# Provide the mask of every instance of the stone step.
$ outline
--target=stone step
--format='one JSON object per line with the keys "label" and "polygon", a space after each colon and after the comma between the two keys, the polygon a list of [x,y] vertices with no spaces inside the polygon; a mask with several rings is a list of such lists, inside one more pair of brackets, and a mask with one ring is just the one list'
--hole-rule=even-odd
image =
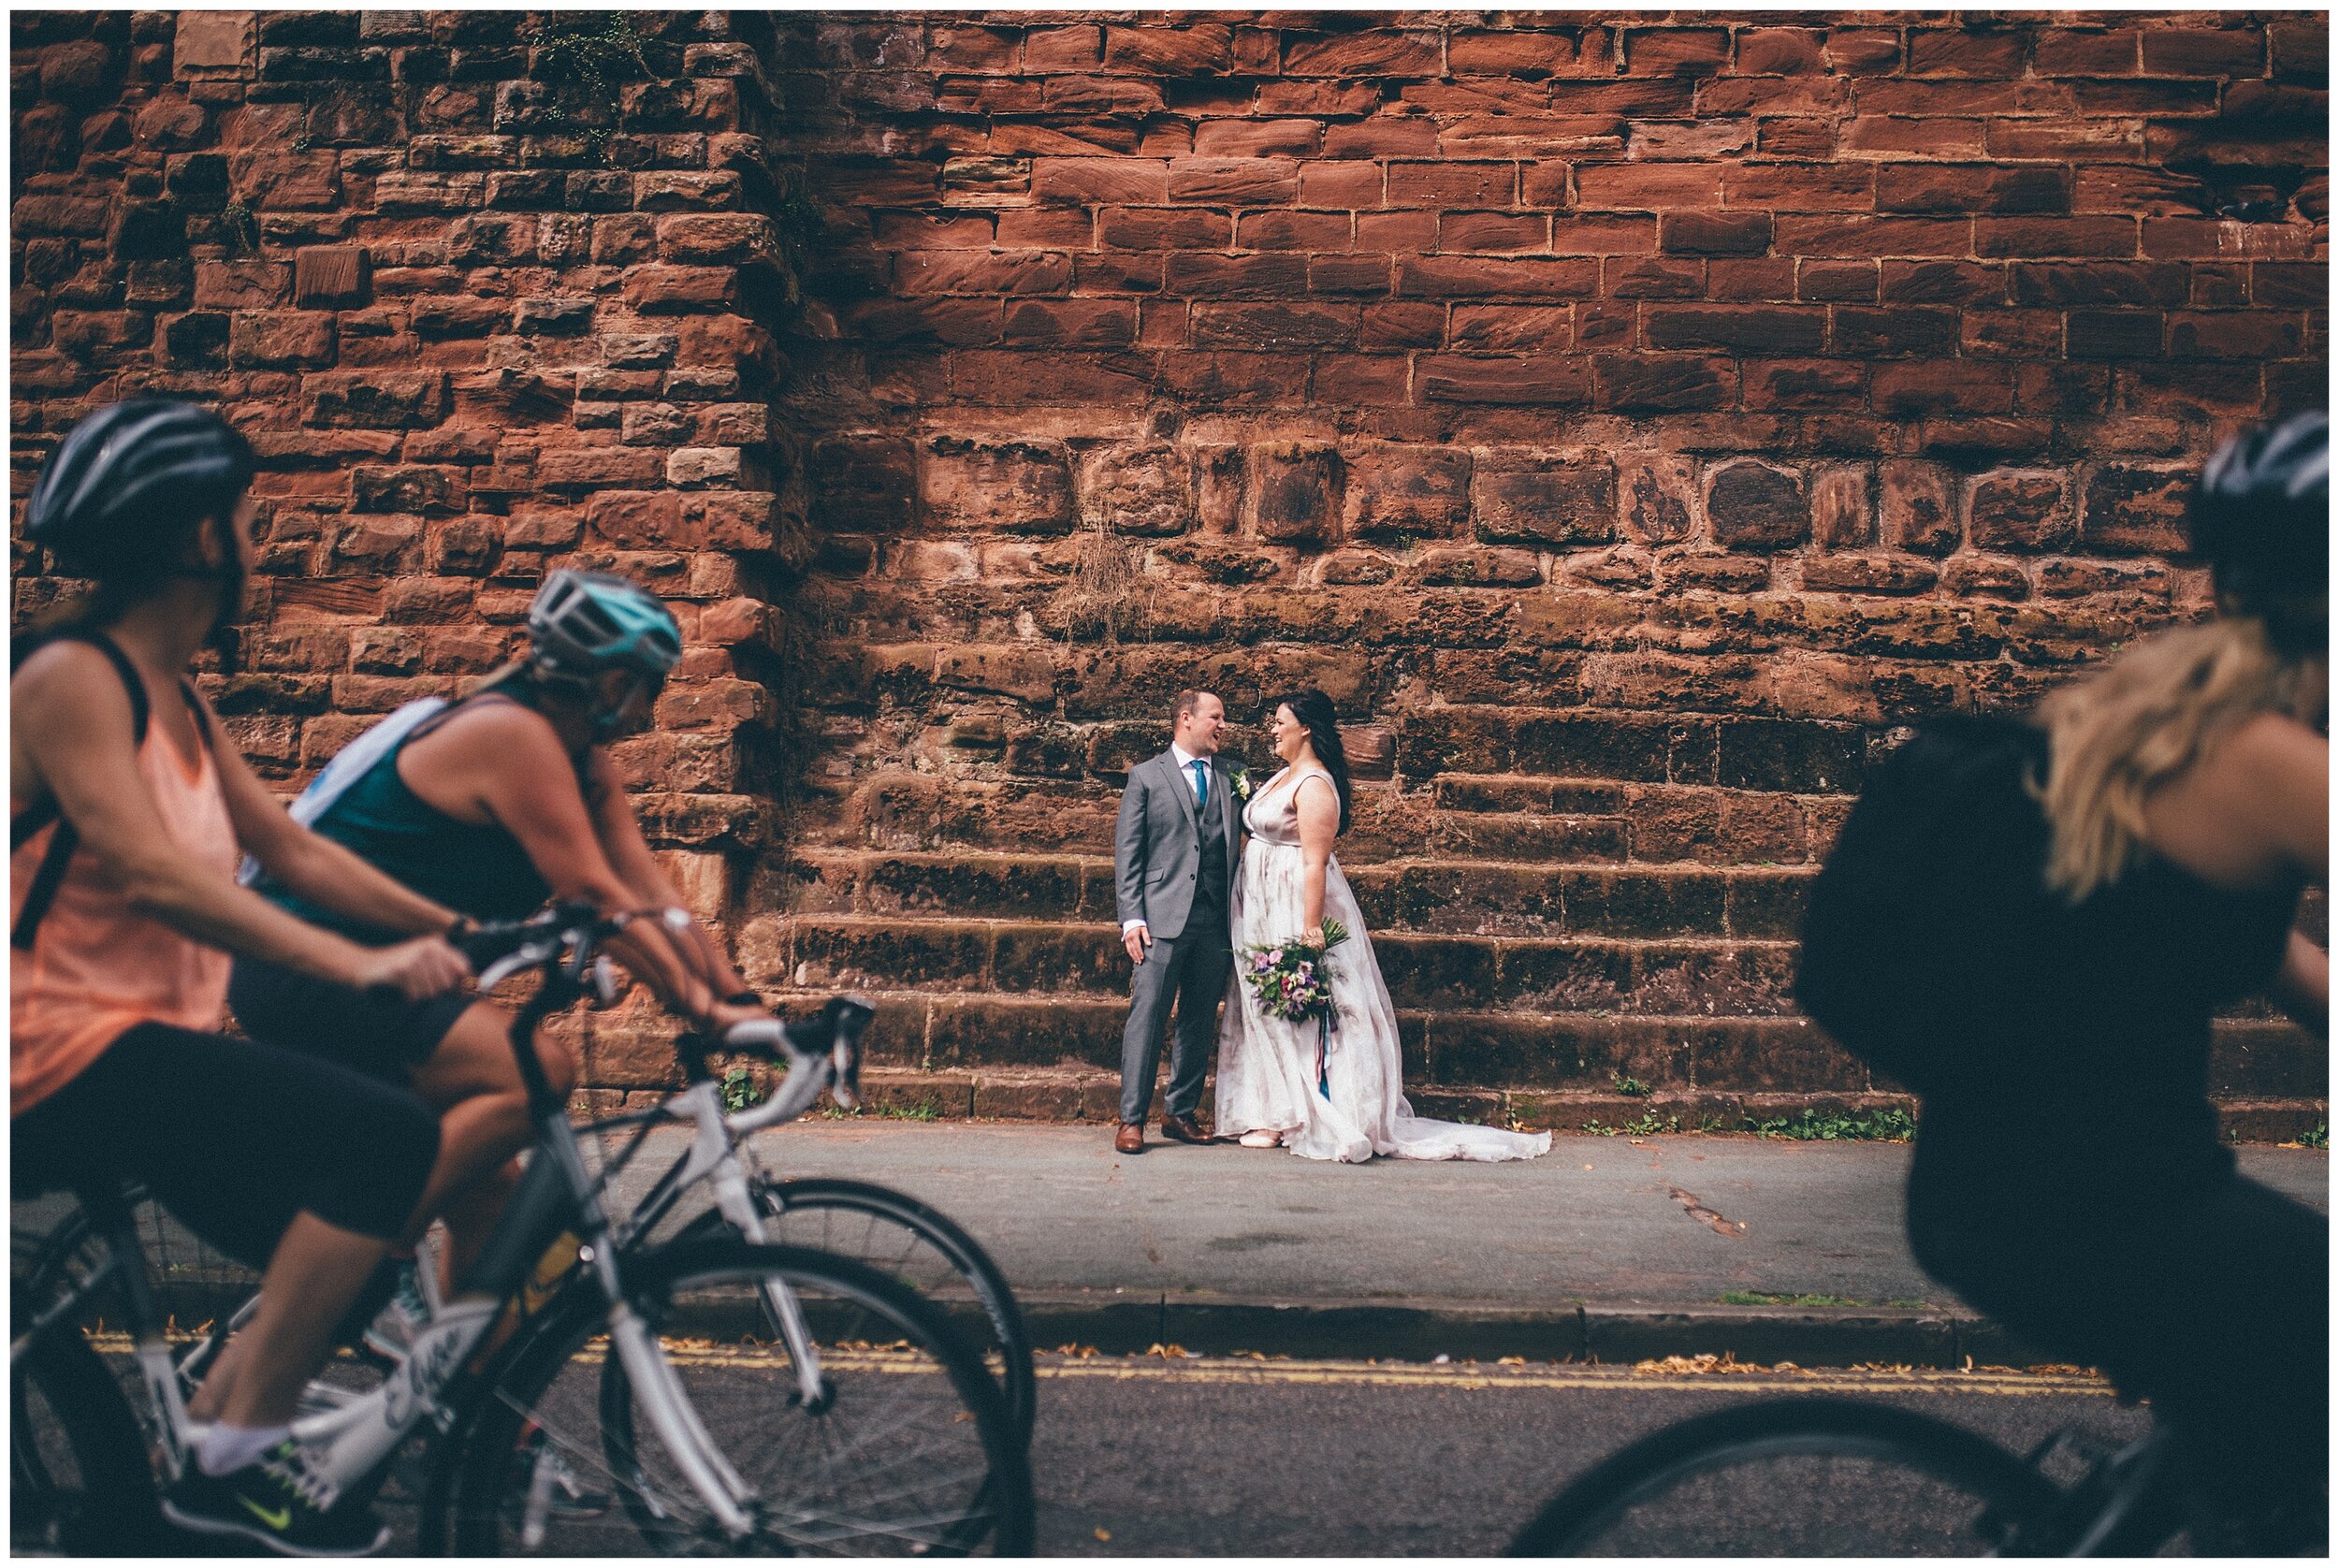
{"label": "stone step", "polygon": [[[1356,776],[1418,785],[1446,774],[1531,774],[1823,793],[1855,792],[1867,768],[1892,746],[1898,733],[1889,725],[1729,713],[1654,712],[1605,706],[1534,706],[1532,674],[1483,683],[1482,700],[1435,703],[1343,730]],[[815,699],[852,700],[878,690],[914,706],[927,682],[960,692],[1012,699],[1024,707],[1010,718],[981,712],[954,720],[937,737],[971,761],[995,762],[1021,778],[1120,780],[1131,766],[1165,748],[1173,695],[1199,676],[1193,647],[1170,645],[1101,652],[1030,643],[999,645],[866,645],[825,672]],[[1159,667],[1158,679],[1140,695],[1095,702],[1077,692],[1049,718],[1026,717],[1054,704],[1061,659],[1145,660]],[[1268,772],[1275,765],[1263,733],[1262,696],[1236,701],[1227,753]],[[1358,711],[1362,681],[1317,680],[1345,712]],[[1271,650],[1245,650],[1239,658],[1273,657]],[[1418,669],[1389,679],[1420,679]],[[1361,671],[1365,654],[1346,654]]]}
{"label": "stone step", "polygon": [[[1370,939],[1393,1001],[1401,1008],[1751,1016],[1790,1013],[1794,945],[1782,941],[1621,940],[1583,937],[1502,937],[1382,932]],[[858,916],[810,915],[787,918],[777,932],[749,945],[751,981],[807,990],[868,988],[1098,996],[1126,995],[1131,966],[1112,924]]]}
{"label": "stone step", "polygon": [[[1792,939],[1798,932],[1809,867],[1681,865],[1651,866],[1421,859],[1342,864],[1371,929],[1506,935]],[[790,857],[790,914],[934,915],[1044,921],[1115,919],[1112,862],[1097,854],[1044,856],[805,849]]]}
{"label": "stone step", "polygon": [[[1413,790],[1359,780],[1353,802],[1351,829],[1339,847],[1344,864],[1421,856],[1543,863],[1803,864],[1824,851],[1850,804],[1848,797],[1554,776],[1454,774]],[[895,770],[854,781],[824,824],[808,826],[798,842],[808,847],[922,851],[1097,854],[1110,851],[1120,792],[1107,782],[1000,781]]]}
{"label": "stone step", "polygon": [[[1898,1091],[1798,1016],[1729,1018],[1581,1012],[1486,1011],[1400,1007],[1398,1018],[1405,1082],[1421,1089],[1492,1084],[1509,1092],[1556,1090],[1613,1091],[1621,1078],[1654,1090],[1807,1095]],[[932,1071],[996,1071],[1076,1066],[1117,1069],[1126,1002],[1118,996],[923,992],[873,986],[866,991],[879,1009],[865,1045],[873,1065]],[[2220,1101],[2319,1099],[2327,1093],[2324,1047],[2303,1030],[2269,1020],[2225,1020],[2216,1024],[2210,1090]],[[619,1090],[675,1083],[674,1025],[653,1007],[631,1006],[563,1021],[562,1032],[579,1038],[586,1082]],[[832,991],[780,988],[774,1000],[792,1017],[812,1011]]]}
{"label": "stone step", "polygon": [[[1921,1117],[1922,1106],[1913,1096],[1890,1093],[1742,1093],[1658,1089],[1641,1096],[1599,1090],[1518,1090],[1478,1086],[1408,1087],[1408,1100],[1417,1115],[1488,1125],[1634,1135],[1642,1130],[1745,1136],[1764,1125],[1811,1114],[1871,1115],[1892,1110]],[[1090,1067],[995,1069],[940,1069],[873,1067],[863,1073],[861,1115],[914,1120],[966,1119],[1110,1125],[1118,1118],[1119,1078],[1113,1070]],[[2303,1097],[2231,1100],[2219,1105],[2220,1132],[2231,1141],[2293,1142],[2328,1125],[2327,1100]],[[659,1090],[590,1090],[580,1093],[576,1109],[593,1115],[650,1107],[661,1097]],[[1209,1114],[1213,1085],[1206,1083],[1202,1110]],[[1157,1115],[1163,1082],[1156,1082]]]}

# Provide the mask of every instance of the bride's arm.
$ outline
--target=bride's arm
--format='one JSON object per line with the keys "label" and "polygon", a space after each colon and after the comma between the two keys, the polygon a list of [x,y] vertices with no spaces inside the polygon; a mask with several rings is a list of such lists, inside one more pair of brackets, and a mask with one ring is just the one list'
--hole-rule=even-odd
{"label": "bride's arm", "polygon": [[1303,867],[1303,936],[1312,938],[1320,933],[1324,918],[1327,870],[1338,832],[1340,813],[1337,793],[1329,780],[1313,774],[1298,785],[1293,803],[1300,835]]}

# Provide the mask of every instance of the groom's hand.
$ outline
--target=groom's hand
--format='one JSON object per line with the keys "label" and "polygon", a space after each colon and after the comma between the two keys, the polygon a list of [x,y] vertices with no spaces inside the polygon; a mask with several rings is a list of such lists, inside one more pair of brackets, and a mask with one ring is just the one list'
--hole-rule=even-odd
{"label": "groom's hand", "polygon": [[1142,921],[1129,925],[1124,932],[1124,945],[1133,964],[1141,964],[1152,939],[1148,926]]}

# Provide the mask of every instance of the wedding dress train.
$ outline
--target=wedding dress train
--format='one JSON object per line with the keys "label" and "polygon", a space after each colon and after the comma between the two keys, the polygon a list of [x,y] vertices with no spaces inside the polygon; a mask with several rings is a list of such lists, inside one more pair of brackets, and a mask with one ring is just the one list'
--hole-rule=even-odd
{"label": "wedding dress train", "polygon": [[1213,1128],[1221,1137],[1262,1130],[1281,1133],[1283,1144],[1305,1158],[1361,1162],[1376,1155],[1409,1159],[1495,1161],[1536,1157],[1550,1148],[1549,1133],[1530,1134],[1416,1117],[1403,1096],[1397,1021],[1357,904],[1334,857],[1327,867],[1323,914],[1346,927],[1348,938],[1329,952],[1336,1026],[1325,1039],[1324,1074],[1318,1079],[1319,1022],[1291,1023],[1265,1012],[1243,978],[1244,947],[1302,935],[1304,867],[1293,800],[1303,777],[1330,775],[1314,767],[1295,777],[1288,768],[1260,791],[1245,809],[1245,822],[1251,834],[1232,894],[1231,924],[1237,962],[1221,1024]]}

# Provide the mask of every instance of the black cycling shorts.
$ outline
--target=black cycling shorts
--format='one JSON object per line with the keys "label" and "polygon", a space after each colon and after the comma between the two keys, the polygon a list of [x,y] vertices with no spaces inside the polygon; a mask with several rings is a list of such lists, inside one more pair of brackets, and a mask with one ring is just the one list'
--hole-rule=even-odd
{"label": "black cycling shorts", "polygon": [[2154,1194],[2141,1174],[2126,1196],[2042,1179],[2025,1199],[1983,1196],[1921,1136],[1910,1193],[1909,1229],[1917,1261],[1972,1305],[2055,1358],[2100,1367],[2125,1394],[2148,1398],[2175,1432],[2201,1485],[2245,1511],[2292,1495],[2318,1495],[2328,1465],[2329,1218],[2253,1181],[2230,1174],[2186,1193]]}
{"label": "black cycling shorts", "polygon": [[386,1241],[400,1235],[420,1199],[438,1152],[438,1120],[414,1095],[313,1057],[245,1039],[147,1023],[131,1028],[65,1085],[11,1121],[11,1175],[18,1198],[51,1190],[101,1191],[132,1179],[206,1243],[255,1269],[265,1269],[293,1217],[304,1212],[346,1230]]}
{"label": "black cycling shorts", "polygon": [[330,1061],[403,1088],[414,1070],[430,1057],[474,998],[454,991],[418,1002],[374,995],[265,961],[239,955],[234,964],[227,1000],[240,1026],[254,1038]]}

